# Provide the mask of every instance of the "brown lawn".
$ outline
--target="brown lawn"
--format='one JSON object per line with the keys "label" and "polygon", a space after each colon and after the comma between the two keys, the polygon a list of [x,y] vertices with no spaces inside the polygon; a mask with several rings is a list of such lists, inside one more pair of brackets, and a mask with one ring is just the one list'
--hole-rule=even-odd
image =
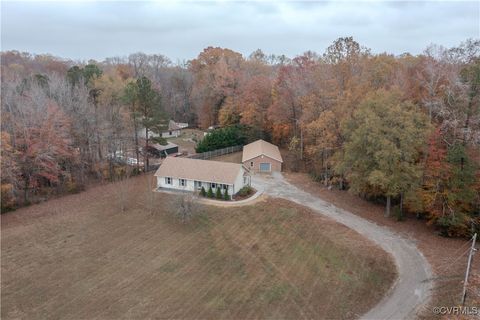
{"label": "brown lawn", "polygon": [[[431,279],[435,286],[432,302],[423,309],[422,316],[426,318],[436,317],[432,312],[433,306],[459,306],[470,243],[463,239],[455,239],[442,237],[436,234],[435,229],[431,226],[426,225],[425,220],[419,220],[411,216],[405,221],[398,222],[393,218],[384,218],[384,207],[364,200],[345,191],[329,190],[319,183],[315,182],[305,173],[283,173],[288,181],[301,188],[325,200],[364,218],[392,229],[407,238],[415,241],[418,247],[430,263],[436,279]],[[480,259],[474,259],[472,271],[471,284],[468,288],[467,305],[476,306],[480,303],[480,292],[478,288],[480,273]]]}
{"label": "brown lawn", "polygon": [[[188,224],[183,224],[171,214],[177,206],[178,197],[159,193],[148,193],[147,175],[126,182],[95,187],[83,193],[64,197],[16,211],[2,216],[2,261],[1,319],[69,319],[166,318],[186,319],[317,318],[356,318],[378,302],[391,285],[395,275],[395,267],[387,254],[352,230],[314,214],[302,207],[280,199],[267,200],[248,207],[224,208],[194,206],[195,216]],[[120,210],[121,204],[127,205],[125,211]]]}

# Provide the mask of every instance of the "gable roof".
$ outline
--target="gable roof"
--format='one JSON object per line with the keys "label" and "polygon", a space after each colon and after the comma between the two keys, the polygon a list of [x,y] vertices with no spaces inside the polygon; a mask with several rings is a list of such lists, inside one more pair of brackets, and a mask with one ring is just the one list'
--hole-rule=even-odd
{"label": "gable roof", "polygon": [[258,140],[254,142],[244,146],[242,158],[242,162],[244,162],[257,157],[261,155],[264,155],[268,157],[283,163],[283,159],[277,146],[267,142],[263,140]]}
{"label": "gable roof", "polygon": [[167,157],[163,162],[156,172],[154,176],[179,178],[191,180],[228,184],[234,184],[235,180],[242,169],[242,164],[205,160],[187,158],[175,157]]}
{"label": "gable roof", "polygon": [[168,130],[180,130],[181,128],[175,121],[171,120],[169,121]]}

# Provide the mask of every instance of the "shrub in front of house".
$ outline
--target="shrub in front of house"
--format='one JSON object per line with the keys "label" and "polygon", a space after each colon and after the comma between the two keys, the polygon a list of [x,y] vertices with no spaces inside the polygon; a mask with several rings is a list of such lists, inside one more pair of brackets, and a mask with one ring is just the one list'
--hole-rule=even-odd
{"label": "shrub in front of house", "polygon": [[216,198],[218,199],[222,199],[223,197],[222,198],[221,188],[217,188],[216,191]]}
{"label": "shrub in front of house", "polygon": [[228,193],[228,188],[226,188],[224,193],[223,198],[225,201],[229,201],[230,199],[230,195]]}
{"label": "shrub in front of house", "polygon": [[213,192],[211,187],[209,187],[209,189],[207,193],[207,197],[209,198],[213,198],[214,196]]}
{"label": "shrub in front of house", "polygon": [[202,186],[201,189],[200,194],[203,198],[204,197],[207,195],[205,188]]}
{"label": "shrub in front of house", "polygon": [[248,196],[249,195],[253,193],[253,188],[250,186],[245,186],[239,190],[237,194],[242,197]]}

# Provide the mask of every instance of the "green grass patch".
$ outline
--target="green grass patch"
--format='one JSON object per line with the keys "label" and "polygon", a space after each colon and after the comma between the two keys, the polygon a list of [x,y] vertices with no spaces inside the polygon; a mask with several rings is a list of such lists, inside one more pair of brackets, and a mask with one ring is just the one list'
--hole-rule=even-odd
{"label": "green grass patch", "polygon": [[280,301],[281,300],[286,296],[291,289],[290,285],[286,283],[278,283],[273,285],[273,286],[268,288],[262,293],[261,298],[263,300],[267,303],[269,304]]}
{"label": "green grass patch", "polygon": [[172,261],[170,261],[162,265],[159,269],[159,271],[166,273],[170,273],[174,272],[178,269],[179,265],[176,263]]}

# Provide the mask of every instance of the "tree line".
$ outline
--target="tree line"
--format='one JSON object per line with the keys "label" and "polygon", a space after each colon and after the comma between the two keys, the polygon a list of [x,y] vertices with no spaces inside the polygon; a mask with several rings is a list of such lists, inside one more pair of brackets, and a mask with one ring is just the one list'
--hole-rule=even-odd
{"label": "tree line", "polygon": [[[229,49],[208,47],[193,60],[174,64],[166,56],[137,53],[124,58],[116,57],[100,62],[77,63],[59,58],[11,51],[2,53],[2,197],[10,195],[5,203],[18,203],[24,194],[56,189],[60,193],[83,186],[90,180],[114,175],[115,166],[108,156],[120,150],[134,150],[139,164],[139,137],[148,145],[149,131],[161,131],[169,118],[205,129],[211,126],[248,128],[249,139],[265,138],[285,149],[295,160],[291,169],[305,170],[323,184],[349,190],[365,198],[384,203],[387,215],[394,213],[400,220],[407,213],[412,213],[435,225],[444,235],[465,236],[480,229],[480,190],[480,104],[479,99],[480,69],[480,40],[469,39],[453,48],[431,45],[420,55],[375,54],[349,37],[336,39],[323,53],[307,52],[292,59],[283,56],[267,55],[259,49],[247,57]],[[209,149],[219,143],[213,138],[198,145]],[[147,132],[138,133],[139,127]]]}

